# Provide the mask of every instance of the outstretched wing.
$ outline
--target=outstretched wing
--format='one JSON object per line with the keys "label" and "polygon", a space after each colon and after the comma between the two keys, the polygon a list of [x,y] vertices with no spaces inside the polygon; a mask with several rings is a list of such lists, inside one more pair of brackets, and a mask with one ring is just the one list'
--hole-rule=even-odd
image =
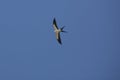
{"label": "outstretched wing", "polygon": [[58,29],[57,24],[55,19],[54,17],[53,24],[54,30],[57,30]]}
{"label": "outstretched wing", "polygon": [[59,32],[56,32],[56,38],[59,43],[62,44],[60,34]]}

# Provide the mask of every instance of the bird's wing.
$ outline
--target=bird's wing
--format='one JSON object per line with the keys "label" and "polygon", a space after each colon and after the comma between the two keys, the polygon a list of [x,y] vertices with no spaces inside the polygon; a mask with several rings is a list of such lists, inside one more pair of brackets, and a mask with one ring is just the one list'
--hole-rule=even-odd
{"label": "bird's wing", "polygon": [[55,19],[54,17],[53,24],[54,30],[57,30],[58,29],[57,24]]}
{"label": "bird's wing", "polygon": [[62,44],[60,34],[59,32],[56,32],[56,36],[57,40],[60,44]]}

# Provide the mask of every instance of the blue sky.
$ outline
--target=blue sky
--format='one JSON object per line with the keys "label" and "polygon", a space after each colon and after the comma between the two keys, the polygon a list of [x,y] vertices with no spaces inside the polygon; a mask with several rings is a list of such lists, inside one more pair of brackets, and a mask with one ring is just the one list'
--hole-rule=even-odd
{"label": "blue sky", "polygon": [[[54,0],[0,0],[0,80],[120,80],[120,75],[119,77],[120,71],[120,11],[119,7],[120,0],[58,0],[60,1]],[[56,40],[55,35],[53,30],[52,23],[54,16],[56,19],[59,27],[66,26],[65,29],[69,33],[61,33],[61,36],[63,44],[61,46]]]}

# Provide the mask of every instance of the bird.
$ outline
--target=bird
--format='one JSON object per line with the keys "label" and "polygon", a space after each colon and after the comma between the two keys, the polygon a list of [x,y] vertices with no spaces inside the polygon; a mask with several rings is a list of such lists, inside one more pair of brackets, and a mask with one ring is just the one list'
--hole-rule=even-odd
{"label": "bird", "polygon": [[59,43],[59,44],[63,44],[62,43],[60,35],[60,32],[62,32],[66,33],[67,32],[63,30],[65,26],[64,26],[60,28],[58,28],[55,17],[53,20],[53,25],[54,31],[56,35],[56,38]]}

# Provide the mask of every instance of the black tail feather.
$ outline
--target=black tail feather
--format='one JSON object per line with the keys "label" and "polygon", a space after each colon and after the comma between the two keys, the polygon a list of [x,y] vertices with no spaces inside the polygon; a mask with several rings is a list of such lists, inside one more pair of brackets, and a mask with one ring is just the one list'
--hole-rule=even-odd
{"label": "black tail feather", "polygon": [[67,31],[63,31],[61,32],[68,33]]}
{"label": "black tail feather", "polygon": [[64,25],[61,29],[61,32],[67,33],[67,31],[62,30],[66,27]]}
{"label": "black tail feather", "polygon": [[66,27],[64,26],[60,29],[62,30]]}

